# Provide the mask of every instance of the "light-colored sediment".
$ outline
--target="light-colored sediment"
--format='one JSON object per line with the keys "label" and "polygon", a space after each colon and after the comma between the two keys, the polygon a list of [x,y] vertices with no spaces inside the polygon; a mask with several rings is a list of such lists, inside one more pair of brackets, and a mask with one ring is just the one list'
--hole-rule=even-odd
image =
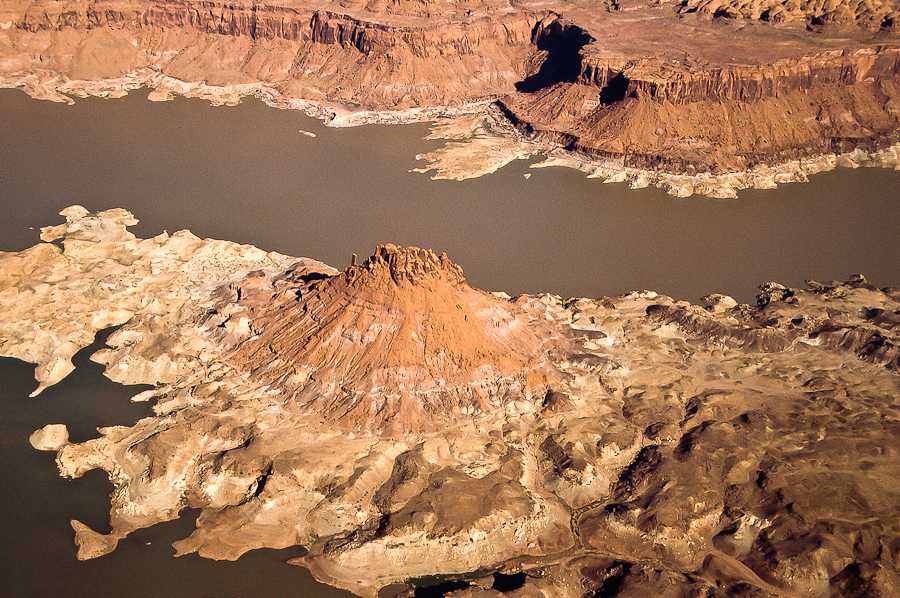
{"label": "light-colored sediment", "polygon": [[29,442],[35,449],[45,451],[57,451],[64,447],[68,442],[68,432],[67,427],[63,424],[49,424],[31,434],[29,438]]}
{"label": "light-colored sediment", "polygon": [[622,182],[635,189],[652,186],[661,188],[671,195],[682,197],[701,195],[719,198],[737,198],[741,189],[773,189],[782,184],[807,182],[809,176],[839,168],[875,167],[900,171],[900,142],[887,148],[871,152],[859,149],[839,154],[827,154],[792,160],[780,164],[756,166],[748,170],[718,174],[705,173],[698,175],[674,174],[653,170],[627,167],[616,161],[600,161],[566,151],[552,150],[546,154],[548,158],[531,166],[537,168],[558,166],[575,168],[588,174],[588,178],[596,178],[609,183]]}
{"label": "light-colored sediment", "polygon": [[515,160],[544,154],[553,148],[550,144],[532,141],[522,135],[494,108],[470,115],[438,119],[433,125],[427,139],[438,139],[449,140],[444,146],[430,152],[415,156],[417,160],[425,161],[426,165],[412,171],[432,174],[432,179],[464,180],[490,174]]}
{"label": "light-colored sediment", "polygon": [[[43,229],[44,240],[63,240],[64,251],[49,243],[0,256],[0,354],[35,362],[42,387],[62,379],[71,351],[88,345],[101,326],[122,325],[94,357],[116,381],[157,385],[135,399],[155,399],[154,414],[131,427],[105,427],[94,440],[62,446],[56,457],[62,474],[74,478],[93,468],[105,469],[113,484],[110,534],[102,535],[73,520],[80,559],[104,555],[132,530],[174,518],[186,507],[201,509],[195,532],[175,544],[177,552],[230,560],[253,548],[304,545],[310,554],[294,561],[309,568],[318,579],[368,597],[387,584],[433,575],[470,578],[473,584],[452,596],[606,596],[689,595],[773,597],[893,596],[900,592],[897,439],[900,429],[900,289],[877,289],[858,276],[844,282],[811,282],[802,291],[767,282],[755,307],[715,294],[698,307],[647,291],[612,298],[564,300],[550,295],[513,298],[468,288],[457,265],[426,250],[383,246],[369,260],[339,272],[313,260],[299,260],[182,232],[140,241],[125,230],[135,219],[122,209],[92,215],[78,207],[66,209],[67,224]],[[511,591],[498,575],[519,573]]]}
{"label": "light-colored sediment", "polygon": [[871,167],[900,170],[900,142],[872,152],[860,149],[838,154],[829,153],[790,160],[771,165],[757,165],[747,170],[721,173],[679,174],[659,170],[626,166],[624,158],[597,159],[582,153],[565,149],[556,144],[526,137],[514,131],[496,110],[462,117],[439,119],[433,127],[428,139],[449,139],[445,146],[415,157],[428,163],[414,172],[432,173],[432,179],[464,180],[489,174],[515,160],[536,157],[544,158],[529,167],[534,168],[561,167],[577,169],[605,183],[623,183],[635,189],[653,186],[677,197],[700,195],[721,198],[737,198],[741,189],[773,189],[782,184],[807,182],[809,176],[839,168]]}
{"label": "light-colored sediment", "polygon": [[[227,242],[201,240],[186,231],[144,240],[137,239],[125,228],[138,222],[126,210],[109,210],[96,218],[79,205],[65,209],[66,224],[42,229],[42,243],[29,250],[4,256],[3,280],[0,284],[0,307],[5,315],[0,330],[0,345],[4,355],[40,364],[35,376],[40,384],[33,396],[64,378],[74,369],[71,359],[79,350],[90,344],[96,331],[129,322],[139,310],[154,321],[153,328],[163,332],[179,315],[178,311],[186,301],[195,301],[197,309],[209,300],[210,284],[218,286],[231,277],[243,278],[248,271],[266,267],[284,268],[294,260],[285,256]],[[162,352],[157,358],[148,357],[141,361],[145,380],[151,384],[164,382],[190,367],[193,359],[172,361],[170,353]],[[60,306],[56,301],[65,302],[67,317],[56,324],[52,324],[52,312]],[[141,374],[132,368],[121,382],[141,383]],[[126,272],[121,270],[122,264],[142,264]],[[73,271],[94,272],[88,277],[72,276]],[[152,347],[155,336],[142,335]],[[50,242],[62,240],[63,249]],[[111,378],[118,379],[111,369]]]}

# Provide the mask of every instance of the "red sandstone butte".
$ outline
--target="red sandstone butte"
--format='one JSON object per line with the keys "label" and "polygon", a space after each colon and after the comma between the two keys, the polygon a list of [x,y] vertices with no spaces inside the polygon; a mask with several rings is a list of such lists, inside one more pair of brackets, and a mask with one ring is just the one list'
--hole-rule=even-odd
{"label": "red sandstone butte", "polygon": [[291,275],[254,288],[245,283],[236,309],[230,306],[231,322],[246,318],[254,335],[233,345],[226,359],[256,379],[283,389],[295,409],[305,413],[317,413],[345,428],[390,433],[427,431],[455,418],[493,412],[509,400],[544,393],[561,375],[547,358],[560,336],[552,319],[531,307],[472,288],[465,281],[461,268],[442,255],[414,247],[400,248],[390,244],[378,247],[374,256],[335,275]]}

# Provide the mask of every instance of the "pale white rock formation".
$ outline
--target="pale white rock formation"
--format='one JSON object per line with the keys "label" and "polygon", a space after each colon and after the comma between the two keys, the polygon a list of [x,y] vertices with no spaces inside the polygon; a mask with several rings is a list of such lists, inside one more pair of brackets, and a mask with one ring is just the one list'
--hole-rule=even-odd
{"label": "pale white rock formation", "polygon": [[443,146],[428,153],[416,155],[416,159],[428,162],[426,166],[415,168],[413,172],[427,173],[433,171],[432,179],[464,180],[491,174],[515,160],[543,154],[552,148],[549,144],[530,141],[516,131],[497,110],[487,108],[483,111],[472,115],[442,119],[434,124],[427,139],[444,139],[449,141]]}
{"label": "pale white rock formation", "polygon": [[63,424],[49,424],[31,434],[29,438],[30,443],[35,449],[45,451],[57,451],[68,444],[69,437],[67,427]]}
{"label": "pale white rock formation", "polygon": [[[599,179],[606,183],[625,183],[632,188],[659,187],[668,194],[679,197],[698,195],[727,199],[737,198],[740,190],[747,189],[773,189],[782,184],[807,182],[810,175],[833,170],[840,167],[857,168],[862,166],[884,168],[894,170],[900,169],[900,143],[872,152],[858,149],[840,154],[824,154],[772,164],[761,164],[744,171],[727,172],[718,174],[702,173],[694,175],[680,174],[625,166],[621,159],[600,160],[559,148],[548,147],[534,150],[534,154],[547,156],[544,160],[530,166],[534,168],[561,167],[574,168],[586,173],[589,178]],[[466,178],[460,174],[457,178]]]}
{"label": "pale white rock formation", "polygon": [[[202,301],[208,301],[211,289],[258,267],[284,268],[294,259],[229,242],[201,240],[186,230],[139,241],[125,228],[137,222],[129,212],[117,208],[95,216],[79,205],[62,211],[67,223],[42,229],[42,243],[22,252],[3,254],[3,277],[0,281],[0,308],[5,316],[0,324],[0,350],[5,355],[38,364],[35,376],[40,384],[33,396],[72,372],[71,357],[92,342],[97,330],[122,325],[136,317],[147,322],[155,332],[124,332],[110,341],[115,345],[119,341],[147,348],[147,355],[168,325],[179,318],[179,309],[195,300],[195,309],[202,309]],[[163,383],[179,372],[194,367],[196,357],[177,363],[163,351],[157,358],[143,359],[141,371],[125,372],[125,366],[108,371],[112,378],[124,383]],[[226,254],[234,258],[221,262],[218,258]],[[62,240],[63,250],[50,242]]]}

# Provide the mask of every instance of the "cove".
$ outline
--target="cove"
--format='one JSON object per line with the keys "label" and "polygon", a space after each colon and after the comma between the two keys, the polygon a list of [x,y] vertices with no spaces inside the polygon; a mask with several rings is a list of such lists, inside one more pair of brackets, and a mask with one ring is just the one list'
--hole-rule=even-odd
{"label": "cove", "polygon": [[35,451],[27,441],[30,434],[50,421],[67,424],[72,442],[81,442],[97,436],[96,426],[129,425],[152,414],[147,404],[131,404],[128,399],[143,388],[117,385],[102,376],[103,367],[88,360],[89,355],[103,346],[107,333],[100,333],[94,344],[82,350],[73,361],[77,368],[67,379],[33,399],[27,396],[36,386],[33,366],[14,359],[0,358],[0,403],[4,414],[0,428],[0,477],[4,491],[0,496],[0,506],[7,515],[0,536],[6,549],[0,567],[5,595],[29,598],[52,596],[63,598],[156,598],[163,596],[174,598],[261,596],[267,598],[349,598],[353,595],[316,582],[305,569],[284,564],[287,559],[302,555],[302,548],[254,551],[233,562],[211,561],[193,554],[173,559],[172,542],[190,535],[197,513],[183,512],[179,519],[136,532],[123,542],[115,553],[90,561],[78,561],[69,520],[75,518],[98,530],[109,531],[109,503],[106,497],[113,488],[103,472],[93,471],[73,481],[58,476],[53,453]]}

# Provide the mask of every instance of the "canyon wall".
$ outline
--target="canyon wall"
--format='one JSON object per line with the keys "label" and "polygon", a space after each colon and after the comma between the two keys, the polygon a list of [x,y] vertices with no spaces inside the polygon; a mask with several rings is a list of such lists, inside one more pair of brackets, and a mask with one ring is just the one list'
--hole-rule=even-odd
{"label": "canyon wall", "polygon": [[[871,33],[860,27],[834,28],[818,33],[785,26],[777,27],[721,17],[712,19],[689,14],[665,25],[662,10],[643,7],[614,17],[578,16],[544,18],[535,28],[535,46],[545,46],[544,59],[518,89],[497,101],[503,111],[523,131],[601,161],[618,162],[628,167],[690,174],[744,171],[753,167],[816,155],[846,152],[858,148],[872,151],[897,143],[900,122],[900,49],[890,27]],[[568,56],[569,68],[552,67],[560,56]],[[641,39],[649,39],[648,47],[641,47]]]}
{"label": "canyon wall", "polygon": [[327,5],[246,5],[209,2],[65,2],[61,3],[5,3],[0,12],[4,55],[0,63],[0,72],[8,79],[31,75],[45,81],[57,78],[88,81],[117,78],[144,69],[186,82],[202,82],[215,86],[259,84],[271,87],[279,97],[330,102],[381,109],[399,109],[428,105],[458,105],[487,98],[512,86],[529,51],[533,18],[524,13],[440,15],[407,13],[400,15],[360,15],[353,10],[331,11]]}
{"label": "canyon wall", "polygon": [[508,20],[502,16],[478,17],[459,22],[466,28],[447,29],[441,18],[430,24],[431,14],[409,15],[405,23],[390,19],[368,18],[301,5],[294,6],[204,2],[110,2],[36,3],[28,7],[12,24],[30,32],[43,30],[86,29],[106,26],[140,28],[165,27],[183,27],[204,33],[248,37],[252,39],[283,39],[296,42],[309,42],[353,48],[364,54],[383,52],[391,48],[406,46],[419,57],[453,54],[471,54],[482,42],[498,40],[509,45],[529,44],[531,33],[527,20],[520,15]]}
{"label": "canyon wall", "polygon": [[740,172],[761,165],[858,149],[879,150],[897,142],[900,129],[900,42],[892,2],[866,12],[864,3],[830,3],[859,13],[850,21],[822,16],[825,4],[802,5],[803,19],[777,19],[774,7],[726,10],[717,4],[538,2],[333,3],[328,1],[252,4],[213,2],[126,2],[122,1],[30,2],[0,1],[0,73],[5,85],[22,87],[34,96],[65,100],[59,93],[108,93],[116,87],[148,85],[175,93],[203,93],[233,101],[242,94],[257,93],[280,105],[324,106],[318,113],[330,118],[342,111],[418,111],[418,119],[494,102],[512,123],[534,139],[578,153],[604,164],[688,174]]}
{"label": "canyon wall", "polygon": [[620,64],[601,59],[584,59],[577,83],[597,87],[609,98],[606,103],[637,96],[678,104],[707,101],[725,102],[730,101],[752,102],[800,91],[807,92],[819,86],[843,87],[866,81],[881,84],[896,80],[900,71],[900,49],[881,47],[850,52],[837,50],[795,60],[781,60],[771,64],[746,66],[733,65],[704,69],[692,69],[670,64],[655,65],[646,61],[629,62]]}

